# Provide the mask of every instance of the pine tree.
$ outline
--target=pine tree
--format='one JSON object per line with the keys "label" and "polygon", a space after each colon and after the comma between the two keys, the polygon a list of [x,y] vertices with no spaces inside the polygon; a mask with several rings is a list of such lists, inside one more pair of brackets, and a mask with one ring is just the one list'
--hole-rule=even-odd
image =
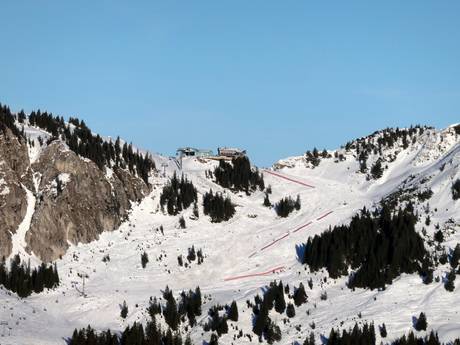
{"label": "pine tree", "polygon": [[209,345],[218,345],[218,336],[216,334],[212,333],[211,336],[210,340],[208,344]]}
{"label": "pine tree", "polygon": [[223,187],[232,189],[236,191],[243,191],[249,194],[257,189],[264,190],[265,187],[263,177],[257,169],[252,169],[248,158],[244,156],[235,158],[232,160],[231,164],[221,160],[218,167],[214,171],[214,175],[217,183]]}
{"label": "pine tree", "polygon": [[457,200],[460,199],[460,179],[457,179],[452,185],[452,189],[451,187],[452,192],[452,196],[453,200]]}
{"label": "pine tree", "polygon": [[263,304],[262,304],[258,314],[255,318],[255,320],[253,328],[253,332],[260,337],[261,337],[264,330],[269,321],[268,312],[268,311],[267,307]]}
{"label": "pine tree", "polygon": [[285,197],[280,200],[275,206],[275,210],[278,216],[283,217],[288,217],[289,214],[296,209],[300,209],[300,196],[298,199],[298,203],[295,201],[290,197]]}
{"label": "pine tree", "polygon": [[172,177],[168,183],[164,186],[162,192],[160,196],[160,204],[163,208],[166,204],[168,215],[176,215],[184,209],[187,209],[192,203],[196,203],[197,199],[197,193],[196,189],[191,181],[187,180],[182,174],[180,181],[175,172]]}
{"label": "pine tree", "polygon": [[304,286],[302,283],[300,283],[298,288],[294,291],[294,302],[296,306],[299,306],[307,302],[307,297]]}
{"label": "pine tree", "polygon": [[163,296],[166,301],[166,305],[164,309],[163,310],[163,315],[168,326],[173,330],[176,331],[180,322],[180,316],[177,309],[177,304],[172,292],[172,290],[171,292],[167,286],[164,292]]}
{"label": "pine tree", "polygon": [[211,189],[210,192],[206,193],[203,197],[203,213],[210,216],[212,222],[217,222],[227,221],[232,218],[235,213],[235,205],[233,204],[228,196],[224,198],[220,193],[213,194]]}
{"label": "pine tree", "polygon": [[451,257],[450,262],[452,269],[453,269],[457,268],[460,258],[460,244],[457,243],[456,247],[455,248],[452,253]]}
{"label": "pine tree", "polygon": [[297,196],[294,206],[297,211],[300,210],[301,206],[300,195],[297,195]]}
{"label": "pine tree", "polygon": [[228,312],[228,319],[233,320],[231,321],[237,322],[238,320],[238,309],[237,305],[235,301],[233,301],[230,306]]}
{"label": "pine tree", "polygon": [[304,247],[303,263],[307,264],[312,272],[326,268],[331,278],[335,279],[343,275],[348,275],[348,267],[357,267],[354,275],[350,277],[348,284],[349,288],[360,287],[374,289],[384,287],[402,273],[413,273],[421,271],[421,264],[431,255],[425,248],[423,240],[415,229],[417,218],[413,213],[413,206],[409,203],[406,208],[393,213],[386,205],[372,213],[365,209],[353,217],[349,225],[341,225],[308,239]]}
{"label": "pine tree", "polygon": [[445,284],[445,289],[450,292],[454,291],[455,287],[454,282],[456,278],[455,270],[453,269],[447,274],[446,279],[447,277]]}
{"label": "pine tree", "polygon": [[280,314],[284,313],[284,312],[286,308],[286,304],[284,294],[284,289],[281,280],[276,288],[275,301],[275,308],[276,312],[280,313]]}
{"label": "pine tree", "polygon": [[383,175],[383,171],[380,159],[379,159],[372,165],[370,173],[374,179],[378,179]]}
{"label": "pine tree", "polygon": [[426,315],[422,312],[421,312],[414,326],[414,328],[418,331],[426,330],[427,326],[427,322]]}
{"label": "pine tree", "polygon": [[281,331],[279,327],[271,320],[269,320],[265,330],[265,338],[268,344],[273,344],[273,343],[281,340]]}
{"label": "pine tree", "polygon": [[144,251],[141,255],[141,263],[143,268],[147,267],[146,266],[149,261],[147,253]]}
{"label": "pine tree", "polygon": [[310,333],[309,337],[305,339],[304,343],[302,344],[305,345],[315,345],[315,339],[313,331],[312,333]]}
{"label": "pine tree", "polygon": [[186,225],[185,220],[183,216],[182,215],[179,219],[179,226],[181,229],[185,229],[186,227]]}
{"label": "pine tree", "polygon": [[188,248],[187,260],[190,262],[195,261],[196,259],[196,254],[194,246],[193,247],[193,244],[191,248]]}
{"label": "pine tree", "polygon": [[271,203],[269,199],[268,193],[265,193],[264,201],[263,202],[263,206],[267,207],[271,207]]}
{"label": "pine tree", "polygon": [[295,315],[295,308],[293,304],[292,303],[288,303],[286,310],[286,314],[288,318],[293,318]]}
{"label": "pine tree", "polygon": [[442,232],[441,230],[437,230],[439,231],[435,232],[434,236],[434,240],[438,242],[438,243],[442,243],[444,241],[444,237]]}
{"label": "pine tree", "polygon": [[125,319],[127,317],[128,313],[128,307],[126,303],[126,301],[124,301],[121,307],[121,310],[120,315],[122,319]]}
{"label": "pine tree", "polygon": [[384,338],[386,338],[387,334],[386,326],[384,322],[379,328],[381,337]]}

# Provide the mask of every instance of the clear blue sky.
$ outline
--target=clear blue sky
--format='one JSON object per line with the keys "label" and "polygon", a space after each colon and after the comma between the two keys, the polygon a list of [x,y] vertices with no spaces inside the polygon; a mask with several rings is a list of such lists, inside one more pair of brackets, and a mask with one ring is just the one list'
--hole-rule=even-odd
{"label": "clear blue sky", "polygon": [[285,156],[300,154],[314,146],[333,149],[348,140],[387,126],[405,126],[419,123],[442,127],[460,120],[460,1],[329,1],[254,1],[24,1],[17,0],[0,2],[0,76],[0,102],[10,105],[15,110],[40,108],[66,117],[74,115],[84,119],[94,130],[104,135],[121,136],[141,147],[171,155],[177,147],[187,145],[214,149],[220,145],[246,147],[254,163],[266,166]]}

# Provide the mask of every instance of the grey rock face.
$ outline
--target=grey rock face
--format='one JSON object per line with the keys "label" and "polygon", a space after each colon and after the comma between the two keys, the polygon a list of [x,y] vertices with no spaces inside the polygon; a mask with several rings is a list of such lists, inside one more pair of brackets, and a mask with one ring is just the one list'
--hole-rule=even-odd
{"label": "grey rock face", "polygon": [[32,184],[30,172],[28,152],[27,145],[24,141],[20,141],[7,127],[0,132],[0,257],[7,257],[12,251],[11,235],[15,233],[19,225],[22,221],[26,213],[27,205],[26,193],[21,184],[30,187]]}
{"label": "grey rock face", "polygon": [[31,251],[45,261],[53,260],[64,254],[70,243],[87,243],[98,238],[100,233],[116,229],[127,215],[132,202],[139,201],[149,192],[148,186],[140,179],[120,170],[108,176],[91,161],[79,157],[59,141],[55,141],[47,147],[33,167],[33,171],[40,174],[39,190],[37,194],[37,202],[30,229],[27,234],[26,240]]}
{"label": "grey rock face", "polygon": [[[7,256],[11,253],[12,247],[11,238],[26,215],[27,205],[27,197],[24,187],[32,191],[37,197],[30,227],[26,234],[27,251],[32,252],[44,261],[51,261],[64,254],[71,243],[87,243],[98,238],[100,233],[116,229],[127,216],[132,202],[139,201],[148,194],[149,188],[142,180],[121,169],[115,169],[110,175],[101,170],[91,161],[80,157],[57,139],[45,148],[36,162],[30,163],[26,141],[22,142],[7,129],[0,133],[0,256]],[[32,174],[36,180],[34,185]]]}

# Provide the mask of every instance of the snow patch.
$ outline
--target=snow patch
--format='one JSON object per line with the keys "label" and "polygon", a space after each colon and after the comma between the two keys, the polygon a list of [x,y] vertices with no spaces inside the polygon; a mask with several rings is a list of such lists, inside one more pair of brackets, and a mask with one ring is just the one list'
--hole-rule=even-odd
{"label": "snow patch", "polygon": [[14,255],[19,254],[21,259],[26,261],[30,259],[32,265],[37,265],[41,261],[32,254],[31,256],[26,250],[27,245],[26,240],[26,235],[30,227],[32,218],[35,211],[35,207],[36,199],[33,193],[22,184],[22,187],[26,193],[27,199],[27,208],[25,216],[23,220],[18,227],[16,233],[12,234],[12,251],[10,256],[10,260]]}

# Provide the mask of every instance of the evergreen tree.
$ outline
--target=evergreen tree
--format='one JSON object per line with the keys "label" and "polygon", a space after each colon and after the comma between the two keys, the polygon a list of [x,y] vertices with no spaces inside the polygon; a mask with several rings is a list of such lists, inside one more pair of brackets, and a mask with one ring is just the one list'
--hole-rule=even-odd
{"label": "evergreen tree", "polygon": [[304,343],[302,344],[305,345],[315,345],[315,340],[314,333],[310,333],[309,337],[305,339]]}
{"label": "evergreen tree", "polygon": [[380,159],[379,159],[372,165],[370,173],[374,179],[378,179],[382,176],[383,172],[383,171]]}
{"label": "evergreen tree", "polygon": [[196,259],[196,254],[194,246],[193,247],[193,244],[191,248],[188,248],[187,260],[190,262],[195,261]]}
{"label": "evergreen tree", "polygon": [[446,275],[445,289],[450,292],[454,291],[455,287],[454,282],[456,277],[455,270],[453,269]]}
{"label": "evergreen tree", "polygon": [[300,195],[297,195],[297,196],[294,206],[297,211],[300,210],[301,206]]}
{"label": "evergreen tree", "polygon": [[211,345],[218,345],[218,336],[216,334],[212,333],[211,336],[210,340],[208,344]]}
{"label": "evergreen tree", "polygon": [[281,331],[279,327],[271,320],[269,320],[268,324],[266,327],[264,334],[266,340],[268,344],[273,344],[273,343],[281,340]]}
{"label": "evergreen tree", "polygon": [[425,248],[423,240],[415,229],[417,219],[413,213],[413,209],[410,204],[403,210],[392,213],[386,205],[372,214],[366,208],[353,217],[349,225],[341,225],[308,239],[304,247],[303,263],[308,264],[312,271],[316,271],[324,267],[328,271],[331,278],[337,278],[343,275],[347,275],[349,266],[356,271],[350,278],[347,286],[352,287],[382,288],[391,283],[393,279],[403,273],[412,273],[417,272],[422,273],[421,263],[431,258]]}
{"label": "evergreen tree", "polygon": [[148,309],[147,308],[148,312],[151,318],[154,319],[156,315],[161,313],[161,306],[160,304],[155,297],[152,301],[151,299]]}
{"label": "evergreen tree", "polygon": [[306,161],[312,164],[313,167],[315,167],[319,165],[320,163],[320,159],[318,150],[315,147],[312,152],[308,151],[306,151],[305,156]]}
{"label": "evergreen tree", "polygon": [[286,314],[289,318],[293,318],[295,315],[295,308],[293,304],[292,303],[288,303],[286,310]]}
{"label": "evergreen tree", "polygon": [[383,323],[379,328],[380,332],[380,336],[383,338],[386,338],[387,334],[387,332],[385,323]]}
{"label": "evergreen tree", "polygon": [[300,283],[298,288],[294,290],[294,302],[296,306],[299,306],[307,302],[307,297],[304,286],[302,283]]}
{"label": "evergreen tree", "polygon": [[434,240],[438,242],[438,243],[442,243],[444,241],[444,237],[442,232],[441,230],[437,230],[439,231],[435,232],[434,236]]}
{"label": "evergreen tree", "polygon": [[427,326],[427,322],[426,315],[422,312],[421,312],[414,326],[414,328],[418,331],[426,330]]}
{"label": "evergreen tree", "polygon": [[227,318],[233,321],[236,322],[238,321],[238,310],[237,303],[234,301],[233,301],[230,306],[228,312],[227,316],[229,317]]}
{"label": "evergreen tree", "polygon": [[179,226],[181,229],[185,229],[186,227],[186,225],[185,220],[183,216],[182,215],[179,219]]}
{"label": "evergreen tree", "polygon": [[453,200],[457,200],[460,199],[460,179],[457,179],[452,185],[452,189],[451,187],[452,192],[452,196]]}
{"label": "evergreen tree", "polygon": [[163,315],[168,326],[173,330],[176,331],[180,322],[180,316],[177,309],[177,304],[172,292],[167,286],[163,294],[163,297],[166,301],[166,305],[163,311]]}
{"label": "evergreen tree", "polygon": [[121,318],[125,319],[127,317],[128,313],[128,307],[126,303],[126,301],[124,301],[121,307],[121,309],[120,314]]}
{"label": "evergreen tree", "polygon": [[460,245],[458,242],[455,248],[452,253],[450,260],[450,262],[452,269],[456,269],[458,265],[460,258]]}
{"label": "evergreen tree", "polygon": [[263,206],[267,207],[271,207],[271,203],[269,199],[268,193],[265,193],[264,201],[263,202]]}
{"label": "evergreen tree", "polygon": [[275,308],[276,312],[280,313],[280,314],[284,313],[284,312],[286,308],[286,304],[284,294],[284,289],[281,280],[276,288],[275,301]]}
{"label": "evergreen tree", "polygon": [[144,251],[141,255],[141,263],[143,268],[147,267],[146,266],[149,261],[147,253]]}
{"label": "evergreen tree", "polygon": [[188,208],[191,204],[197,202],[197,192],[192,182],[188,180],[182,175],[181,179],[179,180],[175,172],[173,176],[167,184],[163,188],[162,192],[160,196],[160,204],[163,208],[166,204],[168,215],[176,215],[183,210]]}
{"label": "evergreen tree", "polygon": [[296,209],[299,210],[301,206],[300,203],[300,197],[298,197],[297,201],[295,201],[290,197],[285,197],[280,200],[275,206],[275,210],[278,216],[283,217],[288,217],[290,213]]}
{"label": "evergreen tree", "polygon": [[220,193],[213,194],[212,189],[211,191],[203,196],[203,213],[210,216],[212,222],[218,222],[227,221],[232,218],[235,213],[235,205],[233,204],[228,196],[224,198]]}
{"label": "evergreen tree", "polygon": [[193,306],[195,315],[199,316],[202,312],[201,309],[202,299],[201,295],[201,291],[199,287],[196,287],[194,297],[194,302]]}
{"label": "evergreen tree", "polygon": [[229,188],[236,191],[243,191],[248,194],[252,191],[254,191],[258,188],[263,191],[265,187],[263,177],[257,169],[252,169],[249,159],[246,156],[234,158],[231,163],[231,164],[221,160],[218,167],[214,171],[214,175],[217,183],[225,188]]}
{"label": "evergreen tree", "polygon": [[43,263],[39,266],[33,269],[30,268],[30,264],[21,263],[19,255],[15,255],[11,261],[10,259],[10,267],[8,271],[4,260],[0,262],[0,282],[5,288],[18,294],[21,298],[29,296],[32,292],[41,293],[45,288],[52,289],[59,285],[60,280],[56,264],[50,265]]}
{"label": "evergreen tree", "polygon": [[269,320],[267,307],[263,304],[262,305],[258,313],[255,317],[255,321],[253,325],[253,332],[260,337],[261,337],[264,330]]}

